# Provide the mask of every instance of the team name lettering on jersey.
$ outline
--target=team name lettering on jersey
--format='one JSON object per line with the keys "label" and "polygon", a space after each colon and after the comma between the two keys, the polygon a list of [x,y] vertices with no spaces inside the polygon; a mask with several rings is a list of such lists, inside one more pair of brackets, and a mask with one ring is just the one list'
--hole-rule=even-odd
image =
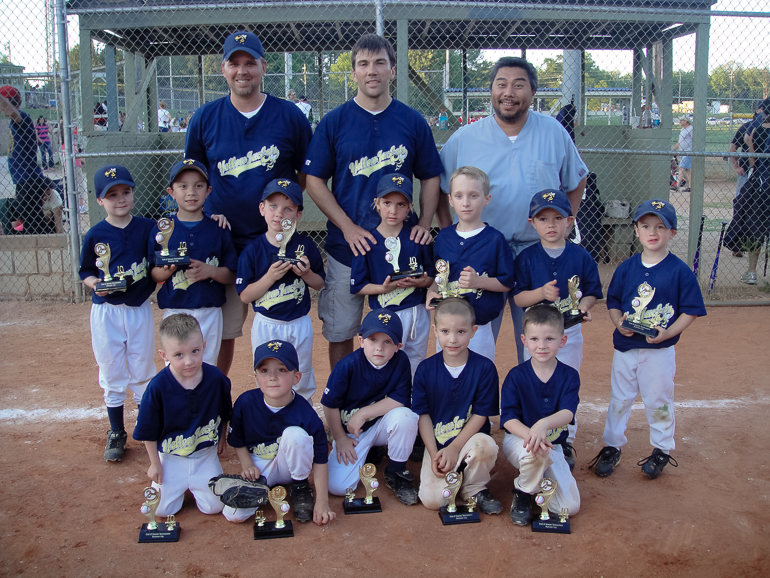
{"label": "team name lettering on jersey", "polygon": [[547,439],[552,442],[556,440],[561,436],[563,432],[567,431],[567,425],[556,428],[547,430],[546,435]]}
{"label": "team name lettering on jersey", "polygon": [[269,147],[263,146],[261,150],[256,152],[250,150],[244,157],[232,157],[226,161],[221,161],[216,164],[221,176],[232,176],[237,177],[242,173],[248,170],[262,166],[264,166],[268,171],[272,169],[280,155],[280,152],[277,146],[273,145]]}
{"label": "team name lettering on jersey", "polygon": [[415,287],[409,287],[407,288],[398,288],[388,293],[379,295],[376,299],[382,308],[399,305],[411,294],[415,291]]}
{"label": "team name lettering on jersey", "polygon": [[[348,410],[340,409],[340,416],[342,424],[346,426],[350,420],[361,408],[354,408],[356,409]],[[378,419],[377,417],[373,417],[366,420],[367,422],[372,421]],[[371,406],[372,405],[377,402],[372,402]]]}
{"label": "team name lettering on jersey", "polygon": [[558,309],[562,313],[571,309],[572,305],[571,298],[567,296],[565,299],[557,300],[554,304]]}
{"label": "team name lettering on jersey", "polygon": [[365,156],[358,160],[350,163],[349,168],[352,176],[365,176],[367,177],[381,169],[388,166],[394,166],[396,170],[402,166],[408,155],[408,151],[404,145],[399,145],[397,148],[394,144],[388,151],[378,151],[377,155],[371,158]]}
{"label": "team name lettering on jersey", "polygon": [[[451,295],[457,295],[473,293],[475,292],[477,298],[481,298],[483,294],[484,290],[483,289],[461,288],[459,286],[459,280],[448,283],[448,290]],[[488,272],[484,272],[479,274],[480,277],[488,277]]]}
{"label": "team name lettering on jersey", "polygon": [[255,455],[261,458],[266,460],[273,459],[277,454],[277,453],[281,439],[279,436],[274,443],[269,444],[261,443],[257,445],[252,447],[250,451]]}
{"label": "team name lettering on jersey", "polygon": [[282,283],[275,289],[268,291],[255,301],[255,306],[268,310],[273,306],[278,304],[296,299],[298,304],[303,300],[305,293],[305,284],[302,279],[298,278],[291,284]]}
{"label": "team name lettering on jersey", "polygon": [[[659,304],[656,308],[646,310],[641,317],[645,320],[649,320],[654,326],[659,326],[666,329],[670,320],[673,317],[675,312],[673,306],[669,304]],[[626,316],[630,316],[632,312],[626,312]]]}
{"label": "team name lettering on jersey", "polygon": [[434,435],[437,441],[443,445],[458,435],[463,428],[465,423],[470,417],[472,413],[472,406],[470,406],[466,416],[463,420],[457,416],[450,422],[445,424],[440,422],[435,425],[434,430]]}
{"label": "team name lettering on jersey", "polygon": [[[185,274],[185,270],[179,270],[174,273],[171,279],[173,290],[186,290],[196,281],[190,281]],[[215,256],[206,259],[205,263],[214,267],[219,267],[219,259]]]}
{"label": "team name lettering on jersey", "polygon": [[207,425],[198,427],[192,435],[186,438],[181,435],[176,436],[174,439],[167,439],[162,441],[162,449],[163,453],[186,457],[193,453],[199,444],[210,441],[216,443],[220,440],[218,433],[222,418],[218,416],[216,420],[211,419]]}
{"label": "team name lettering on jersey", "polygon": [[145,278],[147,274],[147,265],[148,263],[146,258],[144,258],[141,263],[133,263],[129,270],[125,271],[126,275],[132,277],[133,281],[135,282]]}

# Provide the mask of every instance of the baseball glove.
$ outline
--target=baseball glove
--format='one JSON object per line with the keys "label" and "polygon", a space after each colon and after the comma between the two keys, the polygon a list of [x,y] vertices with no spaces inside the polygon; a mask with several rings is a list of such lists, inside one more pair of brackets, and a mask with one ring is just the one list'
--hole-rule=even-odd
{"label": "baseball glove", "polygon": [[236,509],[241,508],[257,508],[268,503],[268,496],[269,488],[265,477],[261,476],[257,481],[252,481],[237,475],[222,474],[210,479],[208,485],[210,489],[225,505]]}

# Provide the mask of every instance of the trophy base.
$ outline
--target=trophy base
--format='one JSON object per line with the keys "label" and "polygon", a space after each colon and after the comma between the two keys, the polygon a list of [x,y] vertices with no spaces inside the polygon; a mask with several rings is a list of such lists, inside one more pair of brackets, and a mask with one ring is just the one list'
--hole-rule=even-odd
{"label": "trophy base", "polygon": [[565,330],[570,328],[583,322],[583,321],[586,316],[586,314],[578,310],[576,311],[570,310],[563,313],[564,319],[564,326]]}
{"label": "trophy base", "polygon": [[395,272],[391,276],[391,281],[395,281],[412,277],[417,278],[424,276],[424,272],[420,266],[419,270],[403,272]]}
{"label": "trophy base", "polygon": [[474,523],[480,523],[480,516],[478,511],[468,512],[463,512],[459,511],[453,512],[448,512],[446,506],[440,508],[438,514],[441,519],[443,525],[456,525]]}
{"label": "trophy base", "polygon": [[269,521],[260,526],[255,522],[254,527],[254,539],[257,540],[294,537],[292,521],[288,520],[283,523],[285,524],[283,528],[275,528],[276,521]]}
{"label": "trophy base", "polygon": [[128,280],[124,278],[122,279],[114,279],[109,281],[105,281],[97,282],[95,286],[95,291],[98,292],[107,291],[110,293],[118,292],[122,291],[126,291],[128,284]]}
{"label": "trophy base", "polygon": [[151,530],[147,528],[148,524],[146,523],[142,524],[139,536],[138,543],[172,542],[178,542],[181,529],[178,523],[171,528],[164,522],[157,522],[157,529]]}
{"label": "trophy base", "polygon": [[571,534],[570,524],[569,520],[562,522],[556,514],[549,514],[550,516],[549,520],[544,520],[539,517],[532,521],[532,531],[535,532],[550,533]]}
{"label": "trophy base", "polygon": [[378,497],[373,497],[373,504],[365,504],[365,498],[355,498],[351,501],[345,499],[343,502],[343,510],[345,515],[358,514],[379,513],[383,511]]}
{"label": "trophy base", "polygon": [[180,255],[170,251],[168,255],[162,255],[162,251],[155,251],[155,266],[159,267],[175,265],[178,270],[186,268],[190,266],[190,259],[189,255]]}
{"label": "trophy base", "polygon": [[649,327],[640,323],[627,319],[622,323],[621,327],[639,334],[651,337],[657,337],[658,332],[655,328]]}
{"label": "trophy base", "polygon": [[289,257],[285,256],[280,256],[275,254],[270,258],[273,263],[280,261],[281,262],[286,262],[295,265],[301,262],[300,258]]}

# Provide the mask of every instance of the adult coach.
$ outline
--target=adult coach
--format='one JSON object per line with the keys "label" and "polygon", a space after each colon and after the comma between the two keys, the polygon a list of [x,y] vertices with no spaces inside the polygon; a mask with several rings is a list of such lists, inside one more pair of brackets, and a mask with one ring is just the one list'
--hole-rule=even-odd
{"label": "adult coach", "polygon": [[[389,93],[390,84],[395,77],[396,55],[389,41],[374,34],[366,34],[357,41],[351,52],[352,76],[358,87],[356,96],[324,116],[314,134],[303,170],[307,175],[307,192],[328,219],[325,249],[328,255],[325,286],[319,297],[319,316],[323,321],[323,335],[329,342],[329,357],[331,367],[353,350],[353,340],[360,326],[365,296],[350,294],[352,256],[366,253],[376,241],[370,230],[379,225],[380,219],[373,206],[378,181],[384,174],[396,172],[421,181],[419,223],[414,213],[403,223],[412,228],[411,238],[424,245],[431,241],[430,228],[439,198],[439,178],[442,168],[430,128],[420,113],[392,98]],[[332,191],[327,186],[328,178],[332,178]]]}
{"label": "adult coach", "polygon": [[[482,217],[489,225],[502,232],[511,247],[514,257],[524,249],[538,240],[537,231],[527,222],[532,194],[545,189],[561,189],[565,191],[576,215],[585,188],[588,171],[568,133],[555,118],[530,110],[537,87],[537,73],[532,64],[522,58],[504,57],[497,61],[490,75],[491,102],[494,114],[457,130],[442,149],[441,154],[444,170],[441,180],[441,187],[444,192],[449,192],[449,179],[454,170],[465,165],[478,167],[486,172],[490,180],[490,203],[483,209]],[[516,336],[522,334],[521,321],[523,311],[513,304],[512,293],[508,295]],[[446,195],[442,195],[438,221],[443,224],[449,220]],[[493,323],[493,332],[497,338],[502,318],[503,313]],[[516,339],[519,361],[523,363],[523,345]]]}
{"label": "adult coach", "polygon": [[[230,95],[205,104],[192,115],[186,135],[185,156],[201,162],[207,167],[212,191],[205,203],[206,215],[223,214],[231,224],[233,242],[239,254],[249,242],[265,232],[267,228],[258,208],[262,193],[267,183],[277,178],[290,178],[305,187],[304,175],[300,172],[312,134],[309,123],[300,110],[290,102],[262,93],[259,88],[267,68],[262,45],[256,34],[239,30],[225,39],[222,72],[230,89]],[[227,285],[227,302],[223,307],[223,335],[217,366],[227,375],[231,366],[236,338],[241,336],[248,306],[242,303],[233,285]]]}

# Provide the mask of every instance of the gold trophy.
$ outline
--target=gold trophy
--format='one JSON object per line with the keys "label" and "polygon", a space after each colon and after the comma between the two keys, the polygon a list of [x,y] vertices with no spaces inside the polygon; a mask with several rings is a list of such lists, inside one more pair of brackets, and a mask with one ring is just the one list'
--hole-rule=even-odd
{"label": "gold trophy", "polygon": [[549,511],[549,507],[558,486],[557,482],[549,478],[542,478],[540,485],[540,492],[535,497],[535,502],[541,509],[541,513],[539,517],[532,522],[532,531],[536,532],[555,533],[560,533],[567,534],[571,533],[569,519],[569,510],[563,507],[558,515],[552,515]]}
{"label": "gold trophy", "polygon": [[275,234],[275,238],[279,243],[279,250],[277,255],[273,255],[272,261],[274,262],[278,261],[287,262],[294,264],[299,263],[304,252],[304,246],[301,246],[303,251],[300,251],[300,246],[295,253],[295,257],[290,257],[286,256],[287,246],[290,240],[296,231],[297,224],[286,217],[280,224],[283,231]]}
{"label": "gold trophy", "polygon": [[655,289],[651,287],[648,283],[645,282],[638,286],[638,296],[632,300],[633,315],[626,312],[626,318],[622,324],[621,327],[639,334],[651,337],[657,336],[658,332],[654,327],[656,324],[654,319],[644,319],[645,310],[655,294]]}
{"label": "gold trophy", "polygon": [[435,280],[440,296],[431,300],[429,304],[430,307],[435,307],[442,302],[441,301],[449,296],[449,277],[450,267],[448,262],[442,259],[438,259],[435,264],[436,274]]}
{"label": "gold trophy", "polygon": [[116,280],[112,277],[109,270],[111,253],[108,244],[102,243],[97,243],[94,247],[94,251],[98,258],[95,263],[97,268],[104,273],[103,280],[96,283],[95,287],[97,292],[107,291],[110,293],[122,291],[126,290],[129,282],[125,279],[126,275],[122,266],[117,267]]}
{"label": "gold trophy", "polygon": [[568,288],[570,300],[570,308],[563,313],[564,321],[564,328],[567,329],[583,322],[583,320],[586,316],[586,314],[579,310],[579,302],[582,297],[582,293],[579,288],[580,286],[580,278],[576,275],[568,279]]}
{"label": "gold trophy", "polygon": [[378,497],[373,497],[373,492],[378,488],[379,484],[375,477],[376,473],[376,468],[371,462],[359,467],[359,476],[366,492],[366,498],[355,498],[355,487],[346,488],[346,497],[343,503],[343,510],[346,515],[351,514],[378,513],[383,511]]}
{"label": "gold trophy", "polygon": [[288,503],[285,499],[287,494],[286,489],[282,486],[277,486],[270,490],[268,496],[270,503],[276,514],[276,520],[267,522],[264,514],[260,510],[256,511],[254,529],[254,540],[293,537],[294,535],[292,521],[284,521],[284,517],[288,512],[290,508]]}
{"label": "gold trophy", "polygon": [[456,504],[456,498],[457,494],[461,488],[463,476],[462,472],[451,471],[445,475],[445,480],[447,485],[443,491],[443,497],[448,500],[447,505],[440,508],[439,515],[442,521],[443,525],[454,525],[470,523],[480,523],[480,518],[479,513],[475,511],[476,501],[475,497],[469,499],[466,504],[467,512],[458,512],[458,508]]}
{"label": "gold trophy", "polygon": [[148,522],[141,525],[138,543],[171,542],[175,542],[179,541],[180,528],[173,515],[168,516],[165,522],[157,522],[155,518],[155,514],[160,502],[161,492],[160,488],[148,487],[143,490],[143,496],[145,500],[141,507],[141,513],[148,517]]}
{"label": "gold trophy", "polygon": [[393,266],[394,272],[391,276],[391,280],[394,281],[410,277],[418,277],[422,276],[424,272],[422,268],[418,263],[416,257],[410,257],[410,269],[405,271],[399,270],[399,259],[401,246],[400,239],[396,237],[389,237],[385,239],[385,246],[388,250],[385,256],[386,261]]}
{"label": "gold trophy", "polygon": [[164,217],[157,221],[158,232],[155,236],[155,241],[162,247],[161,251],[155,251],[155,265],[159,267],[174,265],[179,269],[187,268],[190,264],[190,258],[187,254],[187,246],[185,242],[181,242],[177,250],[170,251],[168,246],[175,227],[173,219]]}

